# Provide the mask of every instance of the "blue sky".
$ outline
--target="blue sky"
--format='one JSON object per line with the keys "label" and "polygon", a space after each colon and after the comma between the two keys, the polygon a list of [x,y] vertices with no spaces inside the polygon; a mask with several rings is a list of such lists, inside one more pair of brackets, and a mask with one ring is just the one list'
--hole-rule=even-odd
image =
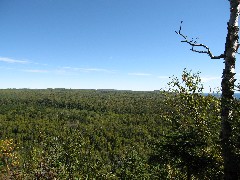
{"label": "blue sky", "polygon": [[[0,0],[0,84],[0,88],[54,88],[58,87],[88,89],[109,89],[152,90],[164,88],[169,81],[168,77],[174,75],[179,76],[185,67],[194,72],[200,71],[207,92],[209,86],[214,87],[220,86],[222,70],[224,66],[223,60],[212,60],[205,54],[192,53],[189,46],[180,42],[182,38],[174,32],[179,29],[180,22],[184,20],[182,32],[190,37],[199,37],[199,42],[206,44],[210,47],[214,55],[219,55],[224,52],[224,48],[227,30],[227,22],[229,18],[229,2],[225,0],[177,0],[171,1],[149,0],[20,0]],[[237,62],[236,73],[240,72]]]}

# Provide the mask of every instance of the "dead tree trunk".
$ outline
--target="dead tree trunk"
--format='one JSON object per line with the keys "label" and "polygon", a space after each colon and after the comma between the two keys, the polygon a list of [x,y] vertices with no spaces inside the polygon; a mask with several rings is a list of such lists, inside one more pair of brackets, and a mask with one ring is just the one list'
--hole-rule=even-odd
{"label": "dead tree trunk", "polygon": [[[193,52],[204,53],[208,54],[211,59],[219,59],[224,58],[225,67],[223,70],[222,81],[221,85],[222,89],[221,106],[221,131],[220,135],[221,141],[222,155],[224,162],[224,180],[235,180],[240,179],[239,165],[236,161],[233,142],[231,141],[232,133],[232,127],[231,123],[233,118],[232,115],[234,95],[234,86],[235,78],[234,80],[235,72],[234,74],[235,68],[235,63],[236,59],[235,56],[237,52],[239,44],[238,43],[238,31],[239,33],[238,21],[240,9],[240,0],[228,0],[230,3],[230,18],[228,24],[228,33],[226,38],[225,49],[224,53],[219,56],[214,56],[210,50],[207,46],[203,44],[199,44],[194,40],[188,40],[186,36],[181,33],[181,25],[178,32],[175,32],[185,39],[180,42],[185,42],[189,44],[192,48],[191,49]],[[201,47],[206,49],[202,51],[194,49],[197,47]]]}
{"label": "dead tree trunk", "polygon": [[221,110],[221,117],[222,121],[221,128],[221,138],[222,154],[224,162],[224,179],[228,180],[239,179],[238,172],[238,165],[234,153],[234,149],[233,145],[231,141],[232,131],[231,120],[232,122],[232,111],[233,107],[232,105],[234,97],[233,98],[234,92],[234,86],[235,78],[234,80],[235,72],[234,74],[235,68],[235,62],[236,60],[235,55],[238,49],[238,33],[239,29],[238,25],[239,9],[239,0],[230,0],[230,19],[228,23],[228,33],[226,38],[224,64],[225,62],[225,68],[223,71],[221,87],[222,87]]}

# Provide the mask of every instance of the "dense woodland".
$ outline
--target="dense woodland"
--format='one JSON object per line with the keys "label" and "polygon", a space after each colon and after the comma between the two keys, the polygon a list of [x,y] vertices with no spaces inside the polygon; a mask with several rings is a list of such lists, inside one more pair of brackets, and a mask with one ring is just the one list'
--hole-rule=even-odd
{"label": "dense woodland", "polygon": [[[221,124],[220,111],[220,99],[210,95],[206,96],[202,94],[203,89],[199,75],[183,71],[183,79],[172,78],[168,91],[140,92],[128,91],[86,90],[49,89],[43,90],[13,89],[0,90],[0,163],[1,179],[126,179],[221,179],[223,175],[223,162],[221,154],[219,133]],[[236,99],[234,103],[233,137],[236,157],[236,163],[240,163],[240,119],[240,102]]]}

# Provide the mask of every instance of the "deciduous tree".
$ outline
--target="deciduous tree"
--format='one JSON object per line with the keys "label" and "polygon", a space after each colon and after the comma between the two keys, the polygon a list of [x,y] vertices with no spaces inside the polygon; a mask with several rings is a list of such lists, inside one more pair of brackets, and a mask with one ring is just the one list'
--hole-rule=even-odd
{"label": "deciduous tree", "polygon": [[[191,47],[191,51],[200,53],[204,53],[209,55],[211,59],[224,59],[225,67],[223,70],[221,86],[222,87],[221,106],[221,132],[220,134],[222,150],[222,154],[224,162],[224,179],[239,179],[240,177],[239,163],[236,162],[236,157],[234,153],[234,144],[231,139],[232,139],[232,133],[233,129],[232,124],[232,119],[233,119],[232,115],[234,95],[235,69],[236,54],[238,50],[238,45],[239,47],[238,40],[239,36],[238,35],[239,29],[238,22],[240,7],[240,0],[228,0],[230,4],[230,18],[227,24],[228,31],[225,46],[225,50],[222,54],[218,56],[214,56],[211,51],[209,47],[203,44],[199,43],[195,39],[188,40],[187,36],[183,35],[181,31],[181,25],[178,32],[175,32],[183,38],[182,42],[188,43]],[[198,50],[199,47],[203,48],[205,50]]]}

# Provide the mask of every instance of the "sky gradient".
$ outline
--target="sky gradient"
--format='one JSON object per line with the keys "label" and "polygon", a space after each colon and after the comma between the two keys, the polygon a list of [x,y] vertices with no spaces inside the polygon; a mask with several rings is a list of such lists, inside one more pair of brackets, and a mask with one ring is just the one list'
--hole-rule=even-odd
{"label": "sky gradient", "polygon": [[[194,72],[200,71],[205,87],[205,92],[209,92],[209,87],[220,87],[222,70],[224,67],[223,60],[211,60],[207,54],[191,53],[189,45],[179,42],[183,39],[174,32],[179,29],[180,21],[183,21],[182,32],[190,37],[198,37],[200,42],[210,47],[214,55],[219,55],[223,53],[227,31],[227,22],[229,18],[229,2],[225,0],[180,0],[170,1],[148,0],[20,0],[0,0],[0,83],[0,88],[66,88],[89,89],[116,89],[139,90],[158,90],[165,87],[170,80],[169,77],[173,75],[179,76],[185,67]],[[237,60],[236,69],[237,77],[239,72],[239,64]]]}

